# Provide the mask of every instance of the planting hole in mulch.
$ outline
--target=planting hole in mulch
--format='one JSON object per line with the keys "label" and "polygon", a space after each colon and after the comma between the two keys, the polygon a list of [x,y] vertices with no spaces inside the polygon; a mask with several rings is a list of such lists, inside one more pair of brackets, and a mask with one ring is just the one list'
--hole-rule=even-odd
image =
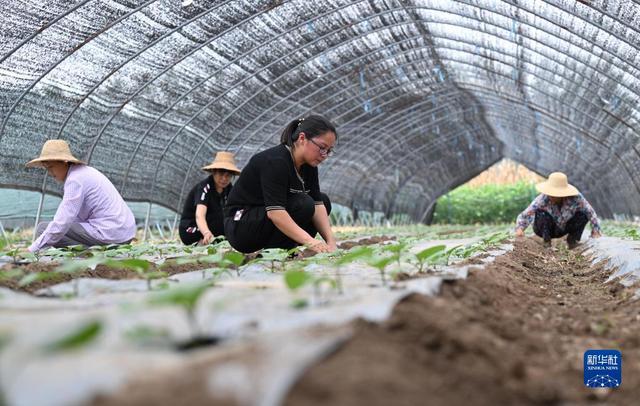
{"label": "planting hole in mulch", "polygon": [[[636,405],[640,390],[640,304],[632,299],[634,289],[626,288],[616,282],[605,284],[608,274],[600,265],[593,266],[580,250],[568,251],[563,241],[556,241],[552,250],[544,250],[537,239],[516,240],[514,251],[499,257],[484,269],[471,270],[468,279],[446,282],[439,297],[410,296],[397,305],[390,319],[380,325],[359,320],[354,322],[355,336],[333,354],[308,370],[292,389],[285,405],[469,405],[533,405],[548,404],[595,405]],[[587,349],[620,349],[623,357],[623,379],[621,387],[614,390],[586,388],[583,383],[583,354]]]}
{"label": "planting hole in mulch", "polygon": [[211,336],[199,336],[184,342],[174,344],[174,348],[178,351],[185,352],[206,347],[214,346],[220,343],[223,340],[219,337]]}

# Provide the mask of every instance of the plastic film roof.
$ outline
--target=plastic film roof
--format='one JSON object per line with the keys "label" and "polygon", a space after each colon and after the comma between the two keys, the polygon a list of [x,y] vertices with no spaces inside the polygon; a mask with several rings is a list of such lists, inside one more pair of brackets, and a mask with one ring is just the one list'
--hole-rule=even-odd
{"label": "plastic film roof", "polygon": [[2,0],[0,55],[0,147],[2,151],[0,185],[60,193],[60,187],[44,177],[43,171],[24,169],[24,163],[38,154],[45,139],[67,138],[75,154],[108,175],[127,200],[151,201],[177,210],[190,187],[204,175],[199,169],[220,149],[235,151],[241,167],[258,150],[274,145],[287,121],[313,112],[327,116],[339,126],[338,152],[320,167],[322,188],[337,202],[357,209],[409,214],[414,220],[423,220],[439,195],[466,181],[505,156],[515,160],[544,175],[556,170],[564,171],[603,216],[640,213],[639,146],[640,121],[640,5],[637,1],[497,0],[241,1],[100,1]]}

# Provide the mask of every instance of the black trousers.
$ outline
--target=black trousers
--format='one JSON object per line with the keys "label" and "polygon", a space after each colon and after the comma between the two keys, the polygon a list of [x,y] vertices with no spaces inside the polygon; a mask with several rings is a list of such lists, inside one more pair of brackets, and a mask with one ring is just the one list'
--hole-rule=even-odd
{"label": "black trousers", "polygon": [[[300,245],[292,240],[279,230],[268,217],[264,206],[252,206],[244,209],[242,216],[238,221],[234,220],[234,215],[243,207],[230,207],[225,212],[224,226],[226,238],[234,249],[244,253],[248,253],[267,248],[277,248],[290,249]],[[312,219],[315,212],[315,202],[309,195],[301,193],[291,195],[285,208],[295,223],[312,236],[316,237],[317,231],[313,224]],[[326,194],[321,193],[327,213],[331,213],[331,202]]]}
{"label": "black trousers", "polygon": [[542,238],[546,241],[549,241],[553,238],[560,238],[567,234],[567,242],[575,242],[579,241],[586,225],[588,222],[588,218],[585,212],[579,211],[567,222],[564,229],[559,228],[550,214],[539,209],[535,214],[535,218],[533,228],[534,233]]}

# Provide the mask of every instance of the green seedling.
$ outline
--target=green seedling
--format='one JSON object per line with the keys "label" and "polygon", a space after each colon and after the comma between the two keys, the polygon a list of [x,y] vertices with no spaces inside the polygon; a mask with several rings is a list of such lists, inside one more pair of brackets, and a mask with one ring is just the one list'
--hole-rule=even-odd
{"label": "green seedling", "polygon": [[278,248],[271,248],[269,249],[265,249],[260,252],[261,258],[258,259],[258,262],[269,262],[271,265],[271,272],[275,272],[276,268],[276,262],[280,263],[280,269],[283,270],[284,268],[284,264],[290,253],[286,250]]}
{"label": "green seedling", "polygon": [[22,277],[18,283],[18,286],[23,287],[27,286],[33,283],[50,279],[54,278],[57,275],[53,272],[38,272],[34,273],[30,273]]}
{"label": "green seedling", "polygon": [[359,247],[355,247],[345,253],[341,256],[337,258],[335,262],[336,266],[336,276],[335,280],[337,284],[338,293],[343,294],[343,288],[342,279],[340,271],[340,267],[361,259],[365,259],[371,258],[374,252],[372,248],[368,246],[361,246]]}
{"label": "green seedling", "polygon": [[290,270],[285,272],[284,277],[285,283],[289,290],[293,291],[297,290],[312,280],[312,275],[302,270]]}
{"label": "green seedling", "polygon": [[377,257],[371,258],[367,261],[369,265],[375,268],[379,271],[381,277],[382,285],[386,287],[386,267],[391,263],[397,260],[398,254],[393,254],[395,255],[384,257]]}
{"label": "green seedling", "polygon": [[241,273],[241,266],[244,261],[244,256],[242,253],[235,251],[227,251],[223,256],[223,264],[227,266],[235,266],[236,274],[239,277]]}
{"label": "green seedling", "polygon": [[446,249],[446,245],[437,245],[425,249],[415,254],[415,257],[418,262],[418,272],[423,273],[424,265],[429,263],[433,260],[439,255]]}
{"label": "green seedling", "polygon": [[307,299],[303,298],[297,298],[292,300],[291,304],[290,304],[292,308],[299,309],[305,308],[309,306],[309,303]]}
{"label": "green seedling", "polygon": [[192,337],[194,338],[200,335],[200,331],[195,314],[196,307],[199,300],[208,289],[213,286],[213,282],[205,282],[197,284],[187,284],[178,286],[162,292],[155,295],[149,299],[149,303],[153,305],[166,305],[179,306],[185,311],[188,322],[191,329]]}
{"label": "green seedling", "polygon": [[625,237],[630,238],[633,240],[640,240],[640,234],[636,228],[629,228],[625,230],[624,229],[624,233]]}
{"label": "green seedling", "polygon": [[[289,270],[284,273],[284,277],[285,283],[287,287],[291,292],[295,292],[299,289],[313,280],[313,276],[303,270]],[[303,308],[308,306],[308,300],[301,298],[297,298],[292,301],[291,306],[297,309]]]}
{"label": "green seedling", "polygon": [[[82,272],[88,269],[95,269],[96,266],[106,261],[107,260],[103,257],[94,256],[86,259],[74,260],[68,260],[64,262],[55,269],[55,272],[62,273],[70,274],[72,275],[77,273]],[[74,295],[77,296],[79,292],[79,279],[74,277],[74,282],[73,287],[74,291]]]}
{"label": "green seedling", "polygon": [[73,258],[77,258],[89,252],[85,246],[81,245],[73,245],[62,248],[61,249],[69,253],[69,255]]}
{"label": "green seedling", "polygon": [[4,252],[0,253],[0,256],[6,256],[11,257],[14,264],[18,264],[19,261],[22,256],[21,253],[21,249],[19,248],[13,248],[15,249],[8,250]]}
{"label": "green seedling", "polygon": [[11,280],[15,279],[20,278],[24,275],[24,271],[20,269],[2,270],[0,268],[0,280],[4,280],[6,279]]}
{"label": "green seedling", "polygon": [[127,269],[135,272],[147,281],[147,287],[150,292],[152,288],[151,284],[152,280],[162,278],[167,276],[167,273],[162,271],[149,271],[152,263],[146,260],[138,258],[127,258],[129,259],[115,260],[110,259],[103,262],[104,265],[116,269]]}
{"label": "green seedling", "polygon": [[327,276],[321,276],[319,277],[315,277],[312,282],[314,291],[314,296],[316,303],[322,304],[326,303],[320,299],[322,299],[321,294],[321,289],[323,285],[328,285],[332,289],[337,290],[338,286],[336,280]]}
{"label": "green seedling", "polygon": [[138,345],[145,346],[155,346],[153,345],[164,346],[170,344],[171,337],[168,329],[164,328],[143,325],[139,325],[132,328],[124,333],[125,338],[133,342]]}
{"label": "green seedling", "polygon": [[97,320],[92,320],[82,325],[78,328],[74,330],[69,334],[48,344],[43,349],[48,352],[56,352],[74,350],[86,346],[97,338],[103,329],[102,321]]}
{"label": "green seedling", "polygon": [[396,259],[399,267],[400,265],[401,257],[402,253],[406,250],[408,243],[405,241],[404,241],[394,244],[390,244],[386,245],[383,247],[383,251],[392,253]]}

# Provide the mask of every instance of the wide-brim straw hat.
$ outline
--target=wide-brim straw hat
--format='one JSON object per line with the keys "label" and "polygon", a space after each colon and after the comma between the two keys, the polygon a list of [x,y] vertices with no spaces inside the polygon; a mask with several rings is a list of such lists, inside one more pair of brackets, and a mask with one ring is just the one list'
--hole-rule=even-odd
{"label": "wide-brim straw hat", "polygon": [[577,188],[569,184],[567,177],[563,172],[555,172],[550,174],[548,179],[544,182],[537,184],[536,188],[539,192],[552,197],[564,197],[575,196],[580,193]]}
{"label": "wide-brim straw hat", "polygon": [[43,163],[49,161],[60,161],[77,164],[86,164],[86,163],[76,158],[71,152],[68,143],[64,140],[55,139],[55,140],[47,140],[43,146],[39,157],[30,161],[25,165],[28,167],[39,167],[43,166]]}
{"label": "wide-brim straw hat", "polygon": [[236,174],[240,174],[240,169],[236,166],[234,156],[232,152],[221,151],[216,153],[214,161],[210,164],[201,168],[201,169],[206,171],[210,171],[218,169],[225,170],[232,172]]}

